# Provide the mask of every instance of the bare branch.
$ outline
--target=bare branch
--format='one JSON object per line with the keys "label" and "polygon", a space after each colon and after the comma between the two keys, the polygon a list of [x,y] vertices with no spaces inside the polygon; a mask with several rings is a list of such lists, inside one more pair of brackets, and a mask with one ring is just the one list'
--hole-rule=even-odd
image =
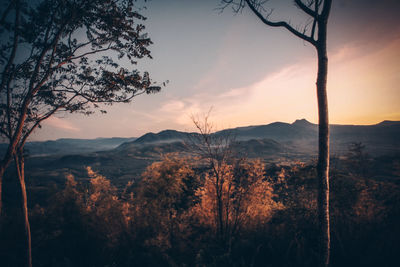
{"label": "bare branch", "polygon": [[[311,37],[315,39],[315,35],[317,23],[317,20],[319,19],[315,18],[313,19],[313,23],[311,31]],[[315,0],[314,5],[314,12],[318,14],[319,12],[320,1],[319,0]]]}
{"label": "bare branch", "polygon": [[290,25],[287,22],[283,21],[274,22],[269,20],[268,18],[264,17],[254,5],[254,3],[250,0],[245,0],[248,5],[250,8],[261,21],[265,24],[272,27],[283,27],[296,36],[310,43],[315,46],[316,45],[316,41],[311,37],[306,35],[306,34],[300,32],[295,29]]}
{"label": "bare branch", "polygon": [[222,13],[228,6],[232,6],[232,9],[234,13],[237,13],[241,11],[245,5],[244,0],[239,0],[241,1],[237,2],[233,0],[221,0],[220,5],[216,10],[219,10],[219,13]]}
{"label": "bare branch", "polygon": [[[303,3],[302,0],[294,0],[295,4],[303,11],[310,16],[316,19],[318,18],[318,12],[316,12]],[[314,0],[315,4],[317,5],[318,0]]]}

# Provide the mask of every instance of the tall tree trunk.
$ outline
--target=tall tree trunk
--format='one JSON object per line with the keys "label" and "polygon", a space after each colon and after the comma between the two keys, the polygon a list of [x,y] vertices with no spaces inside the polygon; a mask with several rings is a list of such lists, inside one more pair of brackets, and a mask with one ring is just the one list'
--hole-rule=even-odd
{"label": "tall tree trunk", "polygon": [[3,182],[3,178],[5,171],[6,167],[4,163],[3,165],[3,162],[1,162],[0,167],[0,221],[1,223],[2,213],[2,192]]}
{"label": "tall tree trunk", "polygon": [[326,90],[327,82],[328,64],[326,34],[327,23],[319,23],[319,38],[317,46],[318,62],[318,70],[316,86],[317,88],[318,110],[319,116],[319,145],[317,170],[318,188],[318,211],[320,238],[320,259],[319,266],[329,266],[330,250],[330,232],[329,209],[329,123],[328,112],[327,89]]}
{"label": "tall tree trunk", "polygon": [[224,240],[224,232],[223,213],[222,192],[222,185],[220,185],[220,182],[217,178],[216,185],[217,210],[217,214],[218,222],[217,220],[218,226],[218,234],[217,234],[220,241],[223,242]]}
{"label": "tall tree trunk", "polygon": [[3,159],[0,163],[0,217],[1,219],[3,208],[2,195],[3,181],[5,172],[12,160],[12,155],[7,152]]}
{"label": "tall tree trunk", "polygon": [[24,158],[22,153],[19,154],[21,155],[15,155],[15,162],[17,170],[17,174],[19,179],[21,189],[22,199],[22,209],[24,217],[25,230],[26,234],[27,250],[27,259],[28,263],[27,265],[28,267],[32,267],[32,255],[31,238],[30,221],[29,223],[28,211],[27,196],[25,179],[24,166]]}

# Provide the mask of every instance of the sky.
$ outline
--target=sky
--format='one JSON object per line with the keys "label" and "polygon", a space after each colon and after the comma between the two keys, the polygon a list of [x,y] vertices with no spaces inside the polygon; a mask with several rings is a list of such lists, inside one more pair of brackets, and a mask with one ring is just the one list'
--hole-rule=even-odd
{"label": "sky", "polygon": [[[153,58],[140,61],[135,68],[149,71],[153,79],[161,83],[168,80],[168,84],[159,94],[139,96],[128,104],[119,104],[107,107],[108,113],[85,116],[78,114],[60,114],[47,120],[41,129],[34,133],[31,140],[44,140],[64,138],[137,137],[149,132],[157,132],[167,129],[194,131],[191,116],[201,116],[211,110],[210,118],[216,130],[241,126],[266,124],[278,121],[289,123],[304,118],[316,124],[318,120],[315,82],[316,78],[316,49],[282,28],[272,28],[262,24],[248,8],[236,15],[229,7],[221,13],[218,9],[219,0],[153,0],[146,3],[146,8],[142,13],[148,18],[145,23],[148,34],[154,43],[150,48]],[[400,120],[400,16],[400,0],[334,0],[328,26],[328,95],[330,124],[374,124],[386,120]],[[307,20],[293,4],[291,0],[270,0],[266,6],[274,9],[271,18],[289,20],[293,26],[301,28]]]}

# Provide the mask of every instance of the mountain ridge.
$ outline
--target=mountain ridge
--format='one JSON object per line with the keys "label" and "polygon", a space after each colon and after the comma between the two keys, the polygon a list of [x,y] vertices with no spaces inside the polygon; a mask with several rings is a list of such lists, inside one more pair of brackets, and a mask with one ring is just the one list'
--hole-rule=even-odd
{"label": "mountain ridge", "polygon": [[[167,129],[157,133],[149,132],[137,138],[123,138],[119,137],[87,139],[61,138],[56,140],[28,142],[26,147],[31,155],[55,155],[87,153],[113,149],[120,150],[130,146],[149,145],[155,145],[163,143],[170,143],[178,141],[184,141],[198,134],[193,132],[185,132],[171,129]],[[217,136],[228,135],[234,136],[237,141],[246,141],[254,139],[270,139],[280,143],[294,145],[303,149],[308,148],[316,149],[318,134],[318,125],[310,122],[303,118],[290,123],[280,122],[274,122],[269,124],[244,126],[240,127],[225,129],[218,131],[212,134]],[[394,150],[399,150],[400,144],[399,135],[400,137],[400,121],[395,121],[385,120],[379,123],[370,125],[357,125],[335,124],[330,124],[331,134],[331,145],[343,148],[351,142],[361,142],[378,150],[380,146]],[[7,144],[0,144],[0,153],[5,151]]]}

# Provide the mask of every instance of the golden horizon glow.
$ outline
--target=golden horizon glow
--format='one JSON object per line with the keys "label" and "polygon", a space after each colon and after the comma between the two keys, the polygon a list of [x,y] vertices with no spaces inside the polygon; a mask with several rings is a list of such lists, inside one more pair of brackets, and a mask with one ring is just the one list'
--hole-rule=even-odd
{"label": "golden horizon glow", "polygon": [[[213,14],[212,9],[216,3],[212,1],[200,1],[196,7],[183,2],[176,6],[154,2],[149,9],[149,32],[154,42],[154,60],[146,66],[138,66],[140,70],[146,69],[159,81],[168,80],[172,81],[159,94],[139,97],[129,105],[115,105],[107,108],[108,114],[87,116],[68,114],[61,118],[51,119],[43,124],[44,128],[36,133],[32,140],[56,139],[61,137],[82,138],[110,137],[114,136],[129,137],[170,129],[185,131],[195,130],[189,116],[206,113],[213,106],[211,117],[218,129],[255,125],[263,125],[278,121],[289,123],[304,118],[313,123],[318,122],[315,82],[317,73],[315,49],[281,29],[272,29],[259,22],[251,13],[234,16],[230,14]],[[371,125],[387,120],[400,121],[400,24],[394,11],[400,4],[372,1],[362,6],[354,0],[344,5],[334,1],[328,36],[328,48],[329,66],[327,83],[330,124]],[[371,21],[371,14],[380,13]]]}
{"label": "golden horizon glow", "polygon": [[[126,118],[121,120],[118,124],[121,129],[127,129],[117,134],[104,130],[96,137],[113,136],[138,136],[150,131],[156,132],[171,128],[184,131],[194,131],[190,116],[194,114],[203,114],[213,107],[211,116],[218,129],[267,124],[277,121],[291,123],[298,119],[306,119],[312,123],[318,123],[315,87],[316,67],[316,61],[313,57],[283,68],[266,76],[262,80],[244,87],[236,88],[213,95],[199,93],[186,98],[178,97],[165,99],[159,107],[150,112],[145,112],[130,108],[126,111],[136,117],[147,117],[148,124],[140,130],[138,134],[131,134],[140,127],[130,125],[130,120]],[[367,54],[355,46],[346,46],[335,53],[329,53],[328,93],[330,124],[371,125],[387,120],[400,121],[400,66],[395,59],[400,59],[400,38],[396,38],[379,49]],[[84,134],[76,122],[60,118],[52,118],[44,123],[47,128],[56,128],[77,136]],[[87,125],[95,126],[101,120],[107,125],[107,118],[97,116],[80,118],[81,121],[85,120]],[[204,77],[212,82],[214,77],[209,78]],[[110,116],[117,116],[113,111]],[[199,86],[200,92],[203,88]]]}

